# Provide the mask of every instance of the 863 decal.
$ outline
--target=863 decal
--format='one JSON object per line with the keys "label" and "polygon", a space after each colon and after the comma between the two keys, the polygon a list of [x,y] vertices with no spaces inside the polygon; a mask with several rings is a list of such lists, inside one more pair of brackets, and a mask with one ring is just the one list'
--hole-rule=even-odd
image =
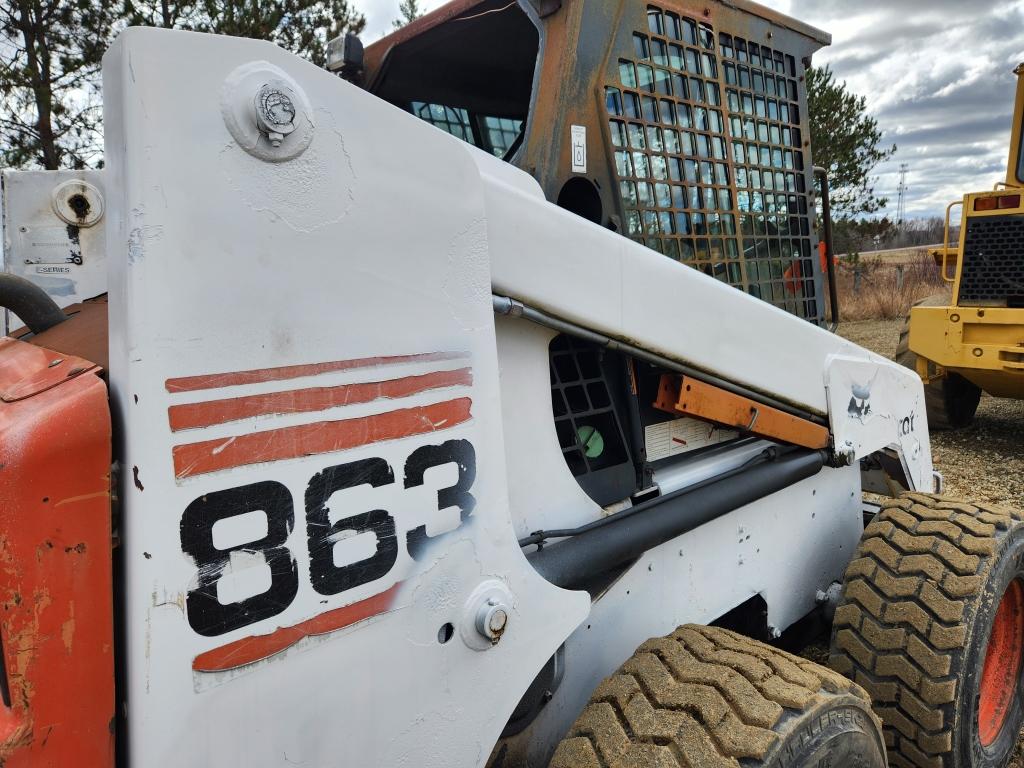
{"label": "863 decal", "polygon": [[[263,481],[205,494],[189,504],[181,517],[180,530],[182,552],[191,557],[197,568],[193,586],[186,594],[186,612],[189,624],[199,635],[216,636],[265,620],[284,611],[294,601],[300,586],[300,569],[290,541],[297,521],[291,490],[277,481]],[[421,560],[428,544],[453,532],[429,536],[425,521],[400,535],[393,514],[384,507],[352,511],[331,523],[328,502],[337,491],[367,485],[374,489],[392,489],[397,485],[394,470],[385,459],[376,457],[331,466],[311,477],[304,493],[305,543],[309,556],[309,582],[318,595],[335,596],[386,576],[397,564],[400,547],[404,546],[413,560]],[[459,473],[455,484],[437,491],[436,510],[458,510],[457,528],[467,521],[477,504],[471,491],[476,477],[476,451],[469,441],[463,439],[419,447],[408,456],[403,469],[402,488],[408,490],[424,485],[427,470],[453,464]],[[227,574],[233,555],[262,555],[270,575],[270,587],[259,594],[225,604],[218,598],[218,585]],[[267,533],[259,539],[224,548],[214,544],[214,526],[220,521],[250,513],[265,515]],[[335,544],[344,534],[357,535],[367,533],[376,535],[374,554],[353,563],[336,564],[334,554]]]}

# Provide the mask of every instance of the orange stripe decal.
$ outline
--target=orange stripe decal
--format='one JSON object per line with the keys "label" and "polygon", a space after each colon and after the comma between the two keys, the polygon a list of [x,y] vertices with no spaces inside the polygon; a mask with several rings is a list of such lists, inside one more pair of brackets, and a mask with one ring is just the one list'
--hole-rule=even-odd
{"label": "orange stripe decal", "polygon": [[344,450],[375,443],[447,429],[470,420],[471,398],[460,398],[426,406],[397,410],[354,419],[322,422],[263,431],[244,435],[175,446],[173,450],[175,473],[178,479],[246,465],[289,459]]}
{"label": "orange stripe decal", "polygon": [[405,363],[442,361],[469,357],[467,352],[437,352],[385,357],[378,357],[261,369],[239,372],[220,373],[168,379],[165,383],[167,391],[173,393],[194,391],[246,384],[285,380],[333,372]]}
{"label": "orange stripe decal", "polygon": [[471,368],[437,372],[391,380],[327,387],[320,387],[206,402],[170,406],[168,413],[172,431],[206,427],[256,416],[319,411],[334,407],[371,402],[380,399],[400,398],[435,389],[472,384]]}
{"label": "orange stripe decal", "polygon": [[202,672],[214,672],[230,670],[262,660],[281,652],[307,637],[328,634],[389,610],[401,584],[397,584],[389,589],[365,600],[334,610],[329,611],[290,627],[280,628],[268,634],[244,638],[203,653],[195,657],[192,664],[192,670]]}

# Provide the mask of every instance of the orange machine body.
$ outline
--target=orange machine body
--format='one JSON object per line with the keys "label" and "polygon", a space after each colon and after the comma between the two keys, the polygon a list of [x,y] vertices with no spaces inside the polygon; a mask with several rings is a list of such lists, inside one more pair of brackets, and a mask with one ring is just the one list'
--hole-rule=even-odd
{"label": "orange machine body", "polygon": [[106,386],[95,363],[10,338],[0,338],[0,648],[0,762],[5,768],[67,766],[106,768],[114,765],[114,659],[110,473],[111,459],[111,425]]}

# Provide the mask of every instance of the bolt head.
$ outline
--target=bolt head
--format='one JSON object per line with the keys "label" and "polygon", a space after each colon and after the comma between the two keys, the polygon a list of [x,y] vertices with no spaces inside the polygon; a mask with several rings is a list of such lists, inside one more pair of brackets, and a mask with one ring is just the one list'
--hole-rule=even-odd
{"label": "bolt head", "polygon": [[493,633],[498,634],[502,632],[506,626],[508,617],[506,611],[501,608],[496,608],[491,614],[489,618],[489,628]]}
{"label": "bolt head", "polygon": [[293,99],[283,86],[279,87],[266,83],[256,94],[254,102],[257,126],[267,138],[273,147],[280,147],[285,137],[296,129],[295,121],[297,112]]}
{"label": "bolt head", "polygon": [[481,603],[476,615],[475,624],[477,632],[483,637],[490,641],[492,645],[499,642],[507,626],[509,619],[509,608],[497,597],[491,596]]}

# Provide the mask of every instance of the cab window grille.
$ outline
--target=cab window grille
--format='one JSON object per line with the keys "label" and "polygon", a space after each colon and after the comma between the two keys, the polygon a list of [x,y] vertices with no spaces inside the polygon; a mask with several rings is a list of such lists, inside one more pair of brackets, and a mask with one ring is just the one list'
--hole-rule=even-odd
{"label": "cab window grille", "polygon": [[994,306],[1024,307],[1024,215],[973,217],[968,218],[960,282],[959,303]]}
{"label": "cab window grille", "polygon": [[648,5],[646,29],[634,31],[630,49],[617,62],[617,81],[606,87],[606,109],[626,235],[651,248],[805,318],[819,320],[811,242],[809,201],[795,58],[783,52],[714,30],[708,23]]}

